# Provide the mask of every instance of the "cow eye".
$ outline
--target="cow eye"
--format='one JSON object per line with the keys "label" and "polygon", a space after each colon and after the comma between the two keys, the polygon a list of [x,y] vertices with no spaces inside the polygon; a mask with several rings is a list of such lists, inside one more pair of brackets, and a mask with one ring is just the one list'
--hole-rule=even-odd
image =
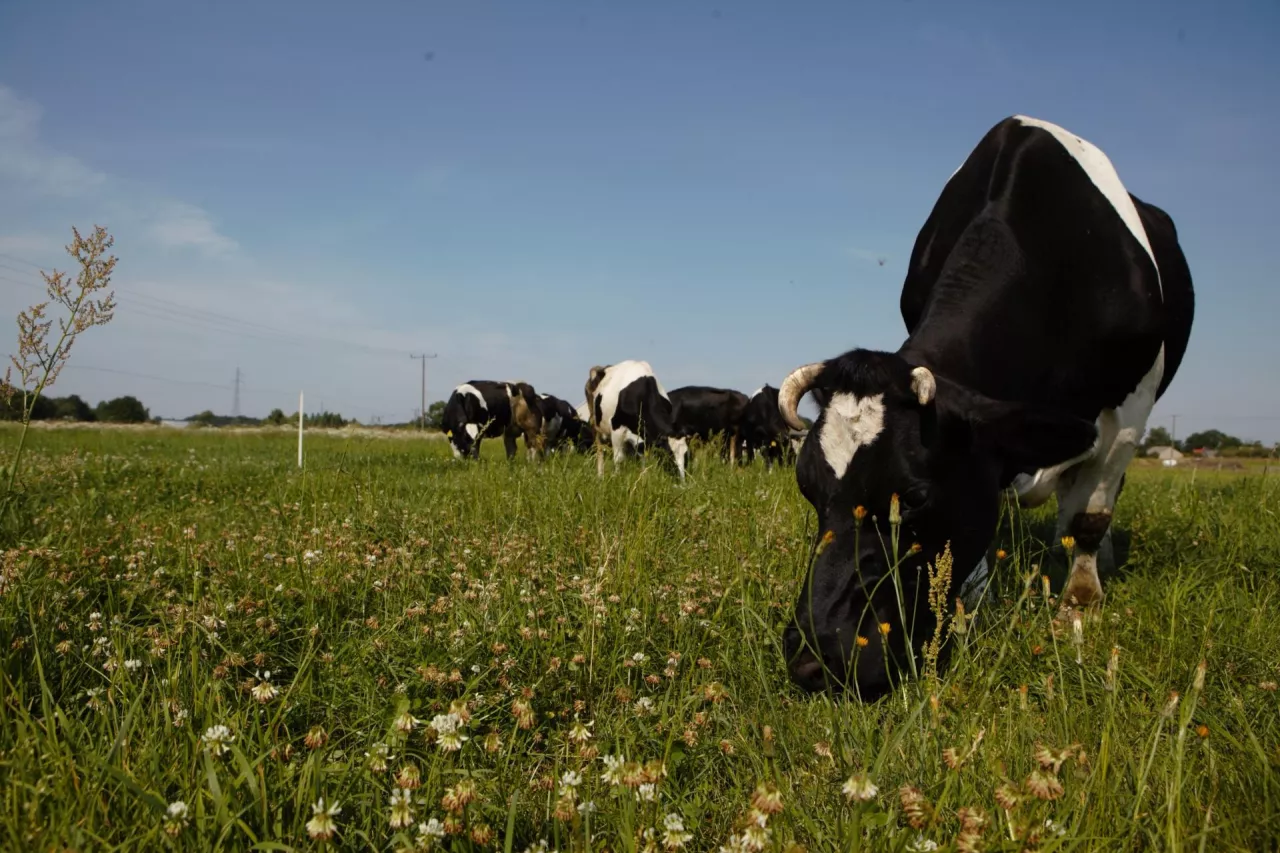
{"label": "cow eye", "polygon": [[914,486],[905,490],[901,497],[901,501],[904,511],[919,511],[927,506],[929,494],[926,488],[921,486]]}

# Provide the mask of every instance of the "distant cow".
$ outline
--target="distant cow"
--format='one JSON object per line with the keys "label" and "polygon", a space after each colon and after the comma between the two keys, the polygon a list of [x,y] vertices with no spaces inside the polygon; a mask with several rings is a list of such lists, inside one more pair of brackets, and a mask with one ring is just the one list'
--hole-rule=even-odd
{"label": "distant cow", "polygon": [[751,395],[741,417],[739,428],[743,451],[748,463],[753,462],[757,452],[763,457],[767,468],[771,468],[774,463],[793,463],[808,431],[790,429],[778,409],[778,389],[766,384]]}
{"label": "distant cow", "polygon": [[739,446],[739,424],[749,399],[743,394],[735,390],[698,386],[685,386],[671,391],[669,396],[673,407],[673,420],[680,434],[707,442],[717,435],[723,436],[722,458],[727,455],[731,463],[736,463]]}
{"label": "distant cow", "polygon": [[551,451],[562,448],[580,448],[583,433],[589,433],[588,425],[580,419],[578,413],[567,401],[548,394],[540,394],[539,398],[543,420],[543,434],[546,451]]}
{"label": "distant cow", "polygon": [[[1086,606],[1102,599],[1097,565],[1124,475],[1154,404],[1171,383],[1187,348],[1194,315],[1193,283],[1172,218],[1127,192],[1105,153],[1068,130],[1043,121],[1015,115],[994,126],[947,182],[914,244],[899,304],[908,335],[896,352],[857,350],[794,370],[779,390],[779,410],[792,427],[800,427],[795,407],[806,392],[821,388],[827,399],[797,462],[797,485],[818,514],[817,536],[825,542],[809,571],[783,642],[793,680],[808,690],[853,685],[864,700],[883,695],[936,629],[928,598],[926,565],[949,546],[954,562],[945,601],[982,572],[999,516],[1001,491],[1012,484],[1028,506],[1057,495],[1059,533],[1074,537],[1073,563],[1061,601]],[[888,551],[888,520],[900,518],[903,551],[897,563]]]}
{"label": "distant cow", "polygon": [[541,453],[544,443],[542,432],[543,420],[540,398],[528,383],[473,380],[455,388],[446,404],[442,424],[455,457],[479,459],[481,439],[502,437],[508,459],[515,457],[517,437],[523,435],[530,458],[535,458]]}
{"label": "distant cow", "polygon": [[685,465],[688,448],[687,439],[675,426],[671,400],[646,361],[628,360],[611,365],[592,367],[585,388],[585,395],[590,406],[590,420],[595,439],[598,475],[603,475],[603,442],[607,439],[613,446],[615,468],[625,457],[628,449],[671,454],[681,479],[685,476]]}

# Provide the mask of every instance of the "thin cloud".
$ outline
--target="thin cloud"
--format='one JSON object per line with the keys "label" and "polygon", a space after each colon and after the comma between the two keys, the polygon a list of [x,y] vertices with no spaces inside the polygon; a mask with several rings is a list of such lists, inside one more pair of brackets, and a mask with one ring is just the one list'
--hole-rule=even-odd
{"label": "thin cloud", "polygon": [[10,88],[0,83],[0,178],[13,181],[45,194],[66,197],[78,195],[101,186],[106,180],[106,176],[86,165],[75,157],[52,150],[39,140],[39,127],[43,112],[42,108],[33,102],[21,98]]}
{"label": "thin cloud", "polygon": [[[108,217],[117,232],[137,230],[163,249],[192,249],[207,255],[225,255],[238,249],[235,241],[217,230],[209,213],[198,206],[164,197],[94,169],[78,159],[55,149],[43,140],[40,133],[44,110],[38,103],[20,97],[13,89],[0,83],[0,194],[7,185],[42,198],[59,209],[65,208],[70,220],[84,219],[87,208],[114,212]],[[48,249],[51,238],[28,235],[11,235],[3,239],[15,241],[8,250],[34,253]]]}
{"label": "thin cloud", "polygon": [[145,233],[160,246],[167,248],[192,248],[209,255],[221,255],[231,253],[238,248],[237,243],[219,232],[214,225],[207,212],[196,206],[183,203],[173,202],[160,205]]}

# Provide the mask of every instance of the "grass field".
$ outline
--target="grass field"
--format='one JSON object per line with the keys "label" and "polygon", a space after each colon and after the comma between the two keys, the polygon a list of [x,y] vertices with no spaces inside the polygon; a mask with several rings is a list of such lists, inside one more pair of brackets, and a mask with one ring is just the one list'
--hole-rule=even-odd
{"label": "grass field", "polygon": [[163,431],[34,431],[21,503],[1,528],[0,847],[7,850],[291,849],[690,850],[1276,850],[1280,832],[1280,493],[1274,474],[1133,470],[1117,513],[1124,570],[1104,580],[1107,603],[1075,629],[1042,594],[1042,571],[1061,588],[1061,558],[1046,549],[1048,511],[1010,514],[998,544],[1008,552],[940,682],[911,682],[873,707],[800,694],[787,680],[779,647],[814,535],[813,513],[797,492],[793,471],[733,470],[698,459],[686,484],[635,464],[598,482],[593,458],[506,463],[493,445],[479,464],[455,464],[443,442],[314,436],[301,474],[290,434]]}

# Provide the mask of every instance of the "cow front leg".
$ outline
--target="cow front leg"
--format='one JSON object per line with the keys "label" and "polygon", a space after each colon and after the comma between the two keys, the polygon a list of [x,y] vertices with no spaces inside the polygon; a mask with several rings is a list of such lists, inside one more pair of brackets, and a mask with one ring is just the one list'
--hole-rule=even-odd
{"label": "cow front leg", "polygon": [[602,478],[604,471],[604,445],[599,434],[595,434],[593,442],[596,453],[597,465],[597,472],[598,478]]}
{"label": "cow front leg", "polygon": [[1056,488],[1059,510],[1057,527],[1060,536],[1069,537],[1072,564],[1061,598],[1063,607],[1096,605],[1102,601],[1103,592],[1099,571],[1115,567],[1110,532],[1115,505],[1127,467],[1134,455],[1142,427],[1125,423],[1121,413],[1107,410],[1099,419],[1099,442],[1094,456],[1059,477]]}
{"label": "cow front leg", "polygon": [[516,453],[517,445],[516,434],[509,431],[504,433],[504,446],[508,460],[513,459]]}
{"label": "cow front leg", "polygon": [[611,434],[611,440],[613,451],[613,458],[615,471],[626,458],[627,431],[622,429],[616,429]]}

